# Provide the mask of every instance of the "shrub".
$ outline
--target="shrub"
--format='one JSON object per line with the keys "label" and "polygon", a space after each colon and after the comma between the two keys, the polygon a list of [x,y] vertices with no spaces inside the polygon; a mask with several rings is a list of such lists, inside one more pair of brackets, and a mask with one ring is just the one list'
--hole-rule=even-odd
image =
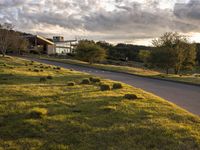
{"label": "shrub", "polygon": [[53,79],[53,77],[49,75],[48,74],[47,79]]}
{"label": "shrub", "polygon": [[31,71],[30,67],[28,70],[29,71]]}
{"label": "shrub", "polygon": [[43,108],[33,108],[30,112],[30,116],[33,118],[41,118],[46,115],[47,115],[48,111],[47,109]]}
{"label": "shrub", "polygon": [[89,79],[83,79],[81,83],[82,84],[89,84],[90,83]]}
{"label": "shrub", "polygon": [[101,84],[100,87],[101,92],[102,91],[106,91],[110,90],[110,86],[107,84]]}
{"label": "shrub", "polygon": [[41,69],[40,72],[41,72],[45,71]]}
{"label": "shrub", "polygon": [[134,100],[138,98],[135,94],[125,94],[124,97],[125,99]]}
{"label": "shrub", "polygon": [[44,68],[44,66],[40,66],[40,68]]}
{"label": "shrub", "polygon": [[56,67],[57,70],[61,70],[61,67]]}
{"label": "shrub", "polygon": [[37,69],[32,70],[35,72],[39,72],[39,70]]}
{"label": "shrub", "polygon": [[48,80],[44,77],[41,77],[40,80],[40,82],[46,82]]}
{"label": "shrub", "polygon": [[76,84],[73,82],[69,82],[68,81],[67,86],[74,86]]}
{"label": "shrub", "polygon": [[113,85],[113,89],[119,89],[123,88],[123,87],[121,83],[114,83]]}
{"label": "shrub", "polygon": [[92,82],[97,83],[101,81],[99,78],[90,77],[89,80]]}

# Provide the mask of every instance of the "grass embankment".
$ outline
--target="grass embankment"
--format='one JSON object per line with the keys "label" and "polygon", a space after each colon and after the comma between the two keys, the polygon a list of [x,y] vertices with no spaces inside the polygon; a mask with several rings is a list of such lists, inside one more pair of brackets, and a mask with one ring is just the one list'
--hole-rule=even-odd
{"label": "grass embankment", "polygon": [[[122,89],[106,91],[100,91],[99,83],[79,84],[83,79],[91,77],[90,75],[70,70],[55,67],[10,57],[6,58],[0,57],[0,149],[137,149],[141,150],[150,149],[178,149],[176,150],[187,149],[196,150],[200,149],[200,118],[191,114],[176,106],[160,98],[136,88],[124,84]],[[128,93],[133,93],[139,98],[135,100],[129,100],[122,97]],[[113,81],[101,79],[102,83],[113,85]],[[70,82],[72,86],[66,86]]]}
{"label": "grass embankment", "polygon": [[102,64],[98,64],[96,63],[91,65],[85,62],[77,60],[71,59],[64,59],[49,57],[43,56],[39,58],[49,60],[66,63],[71,64],[81,65],[83,66],[92,67],[100,69],[103,69],[111,71],[123,72],[141,76],[155,78],[169,80],[182,82],[187,83],[191,83],[196,85],[200,85],[200,74],[195,75],[191,74],[181,74],[183,75],[168,74],[168,75],[158,71],[147,69],[148,68],[136,67],[122,66],[116,65]]}

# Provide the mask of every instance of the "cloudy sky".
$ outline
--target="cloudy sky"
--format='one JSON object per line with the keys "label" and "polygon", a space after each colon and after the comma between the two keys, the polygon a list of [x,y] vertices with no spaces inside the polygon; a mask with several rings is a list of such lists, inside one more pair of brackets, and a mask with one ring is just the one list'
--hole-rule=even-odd
{"label": "cloudy sky", "polygon": [[104,40],[115,43],[118,42],[141,44],[149,45],[152,38],[156,38],[165,32],[174,31],[180,32],[190,37],[191,41],[195,41],[200,42],[200,0],[0,0],[0,23],[7,22],[14,24],[16,29],[18,30],[35,34],[39,34],[47,37],[51,37],[54,35],[63,35],[66,39],[85,38],[96,40]]}

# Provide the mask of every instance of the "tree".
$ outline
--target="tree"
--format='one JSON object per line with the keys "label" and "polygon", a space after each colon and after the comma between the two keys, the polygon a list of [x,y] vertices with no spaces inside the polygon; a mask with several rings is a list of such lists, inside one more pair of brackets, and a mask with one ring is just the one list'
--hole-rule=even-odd
{"label": "tree", "polygon": [[159,49],[161,48],[158,48],[154,50],[150,53],[150,56],[148,60],[150,64],[157,67],[165,70],[167,74],[169,73],[169,69],[173,67],[173,63],[174,61],[172,56],[171,58],[173,51],[171,48],[170,50],[165,48]]}
{"label": "tree", "polygon": [[26,50],[27,50],[29,43],[28,41],[23,38],[24,37],[19,36],[17,40],[18,45],[17,43],[17,49],[15,50],[18,50],[18,54],[23,54],[21,53],[25,51]]}
{"label": "tree", "polygon": [[105,59],[106,55],[106,53],[105,49],[104,49],[95,43],[94,41],[82,40],[83,41],[79,41],[79,42],[76,49],[76,56],[81,60],[89,62],[91,64],[95,62],[101,61],[101,60]]}
{"label": "tree", "polygon": [[[171,67],[172,68],[174,69],[174,73],[177,74],[179,73],[181,69],[185,69],[189,65],[191,69],[195,64],[196,54],[196,50],[194,44],[189,43],[187,39],[183,36],[177,33],[167,32],[169,33],[166,33],[158,39],[153,40],[153,45],[159,50],[157,50],[154,52],[152,52],[151,57],[154,57],[149,60],[153,61],[151,63],[157,66],[158,66],[158,62],[159,60],[161,65],[162,64],[160,67],[164,68],[168,71]],[[157,61],[153,60],[153,58],[157,60]],[[165,55],[166,55],[166,57],[162,56]],[[159,54],[154,54],[157,53]]]}
{"label": "tree", "polygon": [[13,42],[11,41],[13,41],[12,38],[14,37],[11,31],[12,31],[13,27],[11,24],[5,23],[2,25],[0,25],[0,50],[4,58],[6,53],[6,52],[10,46],[11,46]]}
{"label": "tree", "polygon": [[150,57],[150,51],[148,50],[140,50],[138,56],[141,61],[146,64],[147,64],[148,60]]}

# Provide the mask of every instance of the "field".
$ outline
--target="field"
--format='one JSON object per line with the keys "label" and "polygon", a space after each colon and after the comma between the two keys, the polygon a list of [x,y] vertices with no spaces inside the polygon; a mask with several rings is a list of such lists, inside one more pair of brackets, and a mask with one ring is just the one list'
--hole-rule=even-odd
{"label": "field", "polygon": [[[110,80],[100,79],[101,83],[80,84],[83,79],[91,77],[91,75],[66,69],[33,62],[13,57],[8,57],[4,58],[0,57],[0,149],[73,149],[118,149],[123,150],[127,149],[146,150],[146,149],[159,150],[163,149],[170,150],[200,150],[200,118],[184,110],[173,104],[154,95],[122,83],[123,89],[112,89],[108,91],[100,91],[100,85],[105,83],[111,86],[116,82]],[[124,94],[135,94],[138,98],[132,101],[124,98]],[[73,86],[68,86],[69,81],[76,84]]]}
{"label": "field", "polygon": [[[191,83],[196,85],[200,85],[200,74],[196,74],[196,75],[190,72],[191,73],[184,73],[180,75],[170,74],[168,74],[168,75],[160,71],[153,70],[140,66],[142,65],[137,65],[137,62],[136,65],[133,67],[127,66],[113,65],[107,64],[103,64],[95,63],[91,65],[85,62],[77,60],[71,59],[64,59],[49,57],[44,56],[40,57],[40,58],[64,63],[73,64],[79,65],[91,67],[113,71],[129,73],[135,75],[143,76],[146,77],[162,79],[176,81],[187,83]],[[36,56],[32,55],[34,56],[32,57],[38,57]],[[199,68],[198,71],[199,73]]]}

